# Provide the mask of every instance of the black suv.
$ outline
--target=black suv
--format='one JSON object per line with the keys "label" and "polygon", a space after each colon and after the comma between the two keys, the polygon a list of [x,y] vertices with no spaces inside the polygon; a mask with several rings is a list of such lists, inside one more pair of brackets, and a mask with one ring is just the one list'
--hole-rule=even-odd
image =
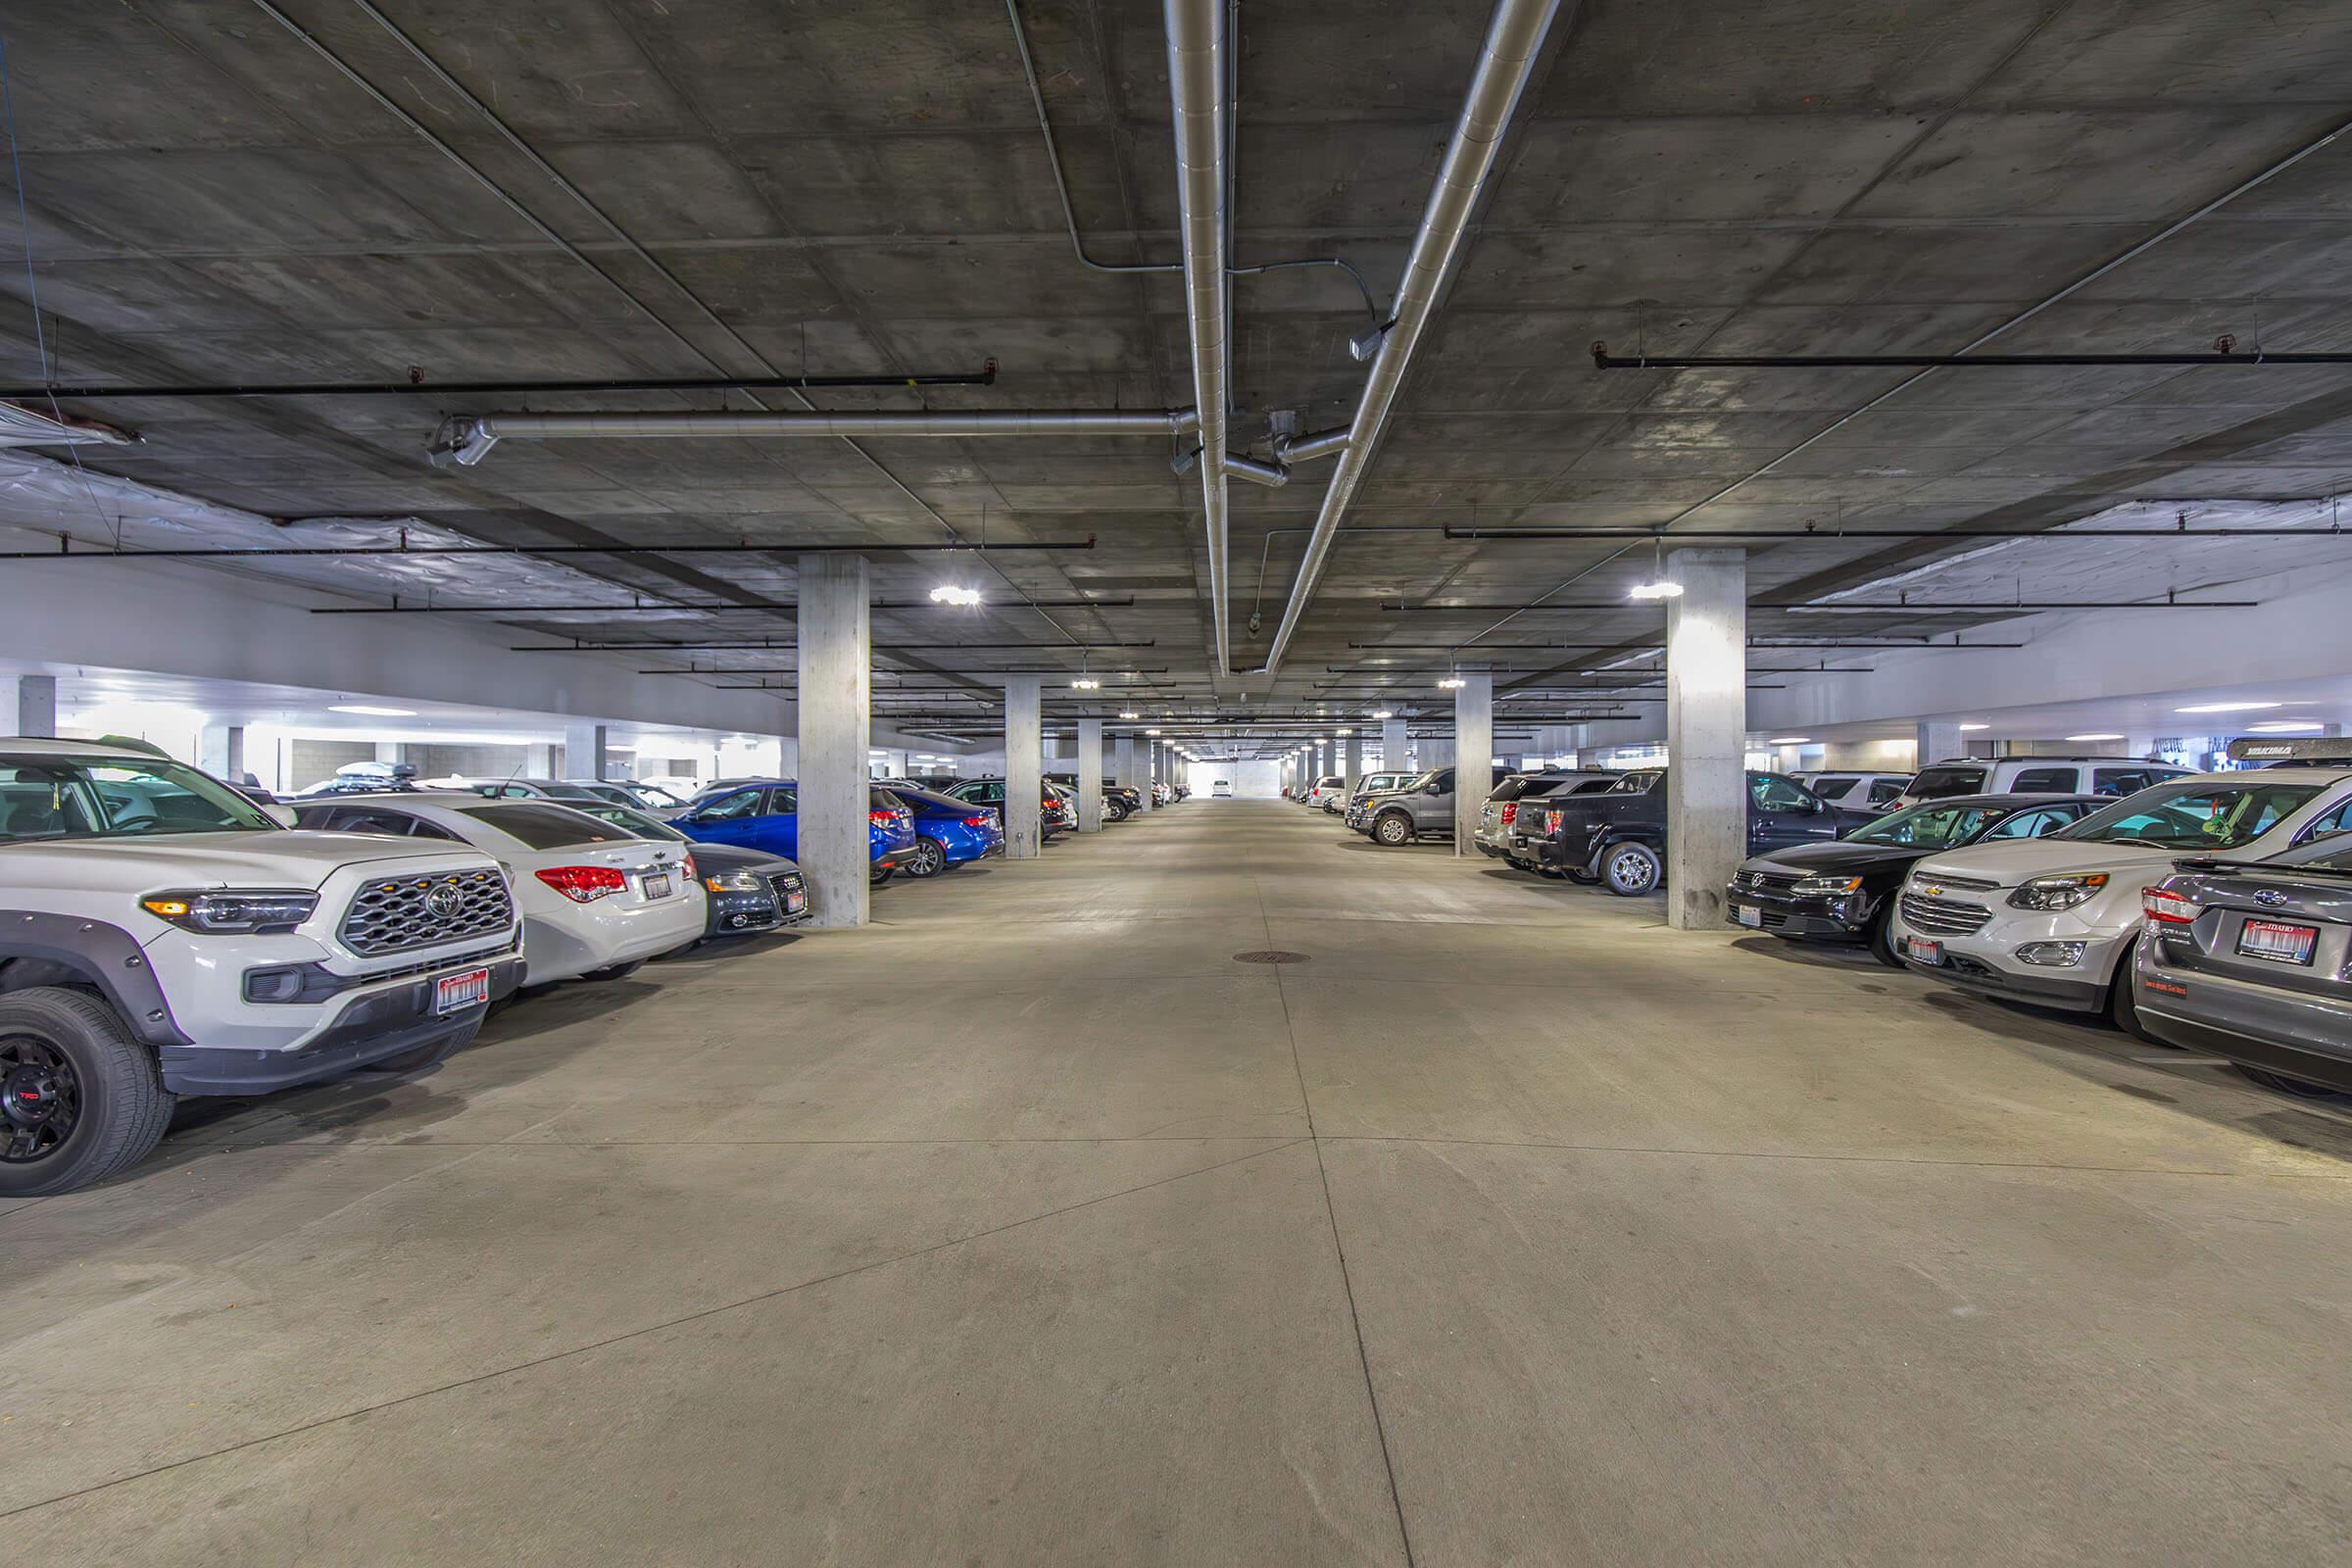
{"label": "black suv", "polygon": [[[1656,892],[1664,882],[1667,802],[1667,769],[1629,770],[1613,787],[1593,794],[1557,798],[1544,802],[1542,831],[1535,844],[1539,866],[1560,870],[1574,881],[1604,884],[1612,893],[1630,897]],[[1802,786],[1778,774],[1748,772],[1747,846],[1751,854],[1808,843],[1835,840],[1844,831],[1876,819],[1874,813],[1841,809],[1825,803]]]}

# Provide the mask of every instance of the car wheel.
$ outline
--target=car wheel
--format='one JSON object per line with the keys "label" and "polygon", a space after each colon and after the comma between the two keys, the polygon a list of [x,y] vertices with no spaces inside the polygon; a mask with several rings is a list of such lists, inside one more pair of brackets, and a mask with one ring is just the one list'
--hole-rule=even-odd
{"label": "car wheel", "polygon": [[893,867],[869,874],[869,885],[877,887],[884,885],[895,875],[897,867]]}
{"label": "car wheel", "polygon": [[473,1025],[460,1030],[439,1042],[370,1063],[363,1071],[381,1073],[403,1073],[419,1071],[437,1064],[471,1043],[482,1025],[478,1018]]}
{"label": "car wheel", "polygon": [[158,1145],[170,1120],[176,1098],[163,1087],[156,1059],[146,1048],[130,1038],[112,1009],[94,998],[63,988],[39,987],[0,996],[0,1197],[29,1198],[71,1191],[96,1183],[139,1161]]}
{"label": "car wheel", "polygon": [[626,977],[642,967],[643,959],[624,962],[585,972],[579,977],[585,981],[599,982],[612,981]]}
{"label": "car wheel", "polygon": [[2136,1039],[2161,1044],[2140,1022],[2133,993],[2132,975],[2136,960],[2136,942],[2127,946],[2119,960],[2110,987],[2106,1011],[2110,1022],[2120,1031]]}
{"label": "car wheel", "polygon": [[2342,1098],[2337,1092],[2325,1087],[2238,1062],[2235,1069],[2251,1081],[2266,1088],[2297,1098],[2321,1100],[2334,1100]]}
{"label": "car wheel", "polygon": [[1376,819],[1373,825],[1372,836],[1377,843],[1389,847],[1402,847],[1412,842],[1414,834],[1410,819],[1401,813],[1387,813]]}
{"label": "car wheel", "polygon": [[1605,858],[1602,880],[1612,893],[1628,897],[1642,896],[1656,891],[1662,880],[1663,865],[1654,850],[1641,843],[1625,843],[1610,848]]}
{"label": "car wheel", "polygon": [[944,846],[938,841],[929,837],[918,838],[915,858],[906,868],[911,878],[925,879],[939,875],[947,868],[948,862]]}
{"label": "car wheel", "polygon": [[1892,908],[1890,900],[1869,923],[1867,937],[1869,952],[1882,964],[1898,969],[1905,966],[1894,949],[1890,926]]}

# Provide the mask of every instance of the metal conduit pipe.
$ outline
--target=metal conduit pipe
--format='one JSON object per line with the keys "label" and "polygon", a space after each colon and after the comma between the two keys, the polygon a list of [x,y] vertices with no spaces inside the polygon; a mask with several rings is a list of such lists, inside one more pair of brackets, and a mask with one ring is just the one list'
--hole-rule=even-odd
{"label": "metal conduit pipe", "polygon": [[1346,449],[1351,437],[1352,426],[1343,426],[1295,437],[1276,437],[1272,444],[1277,461],[1292,464],[1332,456]]}
{"label": "metal conduit pipe", "polygon": [[1441,287],[1452,269],[1469,221],[1550,24],[1559,11],[1559,0],[1497,0],[1470,85],[1419,225],[1397,289],[1393,320],[1384,335],[1310,537],[1261,674],[1275,674],[1316,586],[1354,493],[1368,466]]}
{"label": "metal conduit pipe", "polygon": [[1224,0],[1163,0],[1177,170],[1186,309],[1201,452],[1199,464],[1208,563],[1216,674],[1231,674],[1227,589],[1227,415],[1230,405],[1226,329],[1228,318],[1225,97],[1227,74]]}
{"label": "metal conduit pipe", "polygon": [[1225,458],[1225,466],[1230,475],[1268,487],[1280,487],[1288,483],[1289,469],[1281,462],[1263,463],[1244,455],[1228,452]]}
{"label": "metal conduit pipe", "polygon": [[435,466],[479,464],[500,440],[618,439],[748,437],[786,438],[882,437],[905,438],[983,438],[1011,436],[1179,435],[1198,424],[1191,409],[1153,412],[1105,411],[686,412],[598,413],[504,413],[456,416],[444,421],[427,454]]}

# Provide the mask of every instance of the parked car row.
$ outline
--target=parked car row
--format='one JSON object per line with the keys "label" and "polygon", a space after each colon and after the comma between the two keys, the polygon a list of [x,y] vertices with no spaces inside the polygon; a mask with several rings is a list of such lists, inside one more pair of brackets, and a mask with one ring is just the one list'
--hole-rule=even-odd
{"label": "parked car row", "polygon": [[[508,780],[492,791],[426,791],[375,774],[376,787],[266,803],[140,743],[0,738],[0,1198],[43,1196],[83,1187],[137,1162],[162,1139],[178,1098],[261,1094],[363,1070],[419,1071],[468,1044],[493,1006],[569,981],[613,981],[653,958],[713,940],[793,926],[812,912],[797,851],[797,788],[792,780],[740,780],[668,816],[563,780]],[[953,795],[907,786],[872,788],[869,814],[872,877],[928,877],[1004,850],[1000,811],[980,801],[990,780],[967,780]]]}

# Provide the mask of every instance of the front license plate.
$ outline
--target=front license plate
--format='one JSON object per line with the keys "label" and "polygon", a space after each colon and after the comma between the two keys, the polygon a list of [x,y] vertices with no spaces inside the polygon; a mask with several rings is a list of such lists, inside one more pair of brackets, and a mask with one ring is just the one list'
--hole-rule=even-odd
{"label": "front license plate", "polygon": [[787,896],[785,906],[787,913],[798,913],[805,909],[807,903],[806,895],[802,893],[792,893]]}
{"label": "front license plate", "polygon": [[1931,941],[1915,938],[1906,938],[1906,956],[1917,961],[1933,965],[1939,965],[1941,960],[1941,944],[1937,941]]}
{"label": "front license plate", "polygon": [[2242,926],[2236,950],[2239,955],[2271,961],[2306,965],[2311,962],[2318,933],[2315,927],[2265,920],[2248,919]]}
{"label": "front license plate", "polygon": [[657,901],[669,897],[672,891],[672,883],[670,877],[665,873],[647,875],[643,882],[644,897],[649,901]]}
{"label": "front license plate", "polygon": [[435,1010],[438,1015],[465,1010],[487,1002],[490,994],[490,970],[484,967],[467,972],[441,977],[436,981],[435,998]]}
{"label": "front license plate", "polygon": [[1755,907],[1741,906],[1736,909],[1736,916],[1738,923],[1743,926],[1754,928],[1761,927],[1761,911]]}

